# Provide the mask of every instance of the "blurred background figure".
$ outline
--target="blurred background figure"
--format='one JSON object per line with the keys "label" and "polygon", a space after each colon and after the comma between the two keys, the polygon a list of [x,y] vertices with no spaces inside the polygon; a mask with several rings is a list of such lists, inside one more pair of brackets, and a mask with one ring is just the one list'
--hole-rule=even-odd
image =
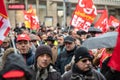
{"label": "blurred background figure", "polygon": [[2,70],[0,72],[0,80],[34,80],[33,77],[33,71],[30,70],[27,66],[22,56],[19,54],[14,53],[14,49],[12,48],[10,48],[6,50],[3,56],[2,64],[3,62]]}

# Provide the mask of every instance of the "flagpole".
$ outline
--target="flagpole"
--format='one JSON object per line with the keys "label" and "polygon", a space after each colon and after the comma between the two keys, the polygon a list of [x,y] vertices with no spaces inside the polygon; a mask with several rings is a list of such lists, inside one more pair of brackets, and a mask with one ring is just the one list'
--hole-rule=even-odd
{"label": "flagpole", "polygon": [[64,14],[63,19],[64,23],[63,21],[63,28],[67,27],[66,26],[66,0],[63,0],[63,10]]}
{"label": "flagpole", "polygon": [[14,36],[11,30],[10,31],[10,36],[12,43],[14,49],[14,53],[17,54],[17,51],[14,40]]}

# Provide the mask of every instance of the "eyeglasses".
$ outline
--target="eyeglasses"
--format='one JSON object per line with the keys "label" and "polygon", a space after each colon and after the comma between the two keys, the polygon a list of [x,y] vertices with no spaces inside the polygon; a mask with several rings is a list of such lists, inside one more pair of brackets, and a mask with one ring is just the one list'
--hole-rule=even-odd
{"label": "eyeglasses", "polygon": [[91,63],[92,59],[86,59],[88,58],[84,59],[80,59],[81,62],[86,63],[88,61],[90,61]]}

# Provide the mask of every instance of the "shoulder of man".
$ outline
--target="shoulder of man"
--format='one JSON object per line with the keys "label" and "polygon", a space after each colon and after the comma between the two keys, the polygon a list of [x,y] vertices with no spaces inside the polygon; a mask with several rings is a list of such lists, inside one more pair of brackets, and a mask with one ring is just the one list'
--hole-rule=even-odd
{"label": "shoulder of man", "polygon": [[103,74],[102,73],[97,71],[98,70],[92,69],[93,75],[97,80],[106,80]]}

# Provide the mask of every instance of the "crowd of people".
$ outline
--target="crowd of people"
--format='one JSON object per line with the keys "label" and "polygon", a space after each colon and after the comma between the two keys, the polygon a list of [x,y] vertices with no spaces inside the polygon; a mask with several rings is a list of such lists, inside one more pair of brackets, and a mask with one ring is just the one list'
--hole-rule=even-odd
{"label": "crowd of people", "polygon": [[[112,52],[114,48],[110,48],[94,49],[90,50],[85,47],[81,46],[84,41],[88,38],[93,37],[95,37],[96,33],[90,32],[86,32],[82,30],[77,31],[75,32],[72,27],[67,29],[67,28],[63,30],[61,27],[51,27],[41,26],[39,30],[36,32],[26,28],[23,24],[22,27],[15,26],[17,27],[13,30],[13,32],[12,36],[8,35],[0,46],[0,80],[118,80],[120,79],[119,74],[120,76],[120,72],[114,70],[107,66],[109,59],[112,55]],[[10,37],[14,37],[15,48],[12,46],[14,45]],[[114,31],[113,27],[108,31]],[[103,52],[105,53],[103,57]]]}

